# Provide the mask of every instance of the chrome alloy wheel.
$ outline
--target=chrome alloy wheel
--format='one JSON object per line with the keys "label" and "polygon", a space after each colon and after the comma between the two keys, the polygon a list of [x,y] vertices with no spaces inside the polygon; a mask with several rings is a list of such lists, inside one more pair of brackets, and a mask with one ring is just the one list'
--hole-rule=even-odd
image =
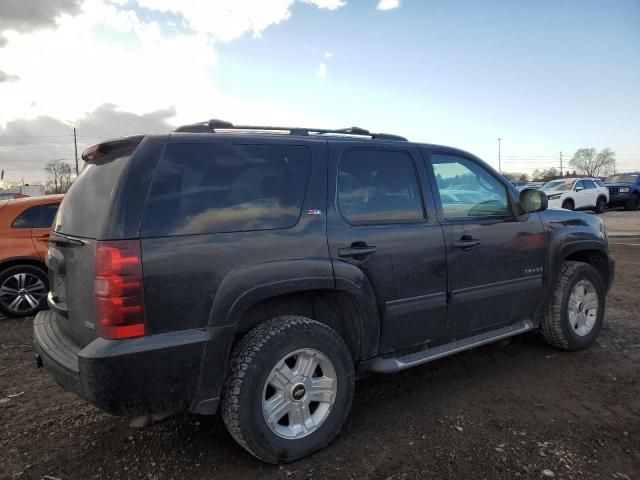
{"label": "chrome alloy wheel", "polygon": [[574,333],[580,336],[586,336],[591,332],[596,322],[599,305],[598,296],[595,288],[589,280],[583,279],[574,286],[568,301],[568,314],[569,322]]}
{"label": "chrome alloy wheel", "polygon": [[263,389],[262,406],[263,415],[267,425],[276,435],[288,439],[296,439],[304,437],[316,431],[328,417],[335,401],[337,389],[337,376],[331,361],[322,353],[313,349],[301,349],[289,353],[277,363],[268,376]]}
{"label": "chrome alloy wheel", "polygon": [[44,284],[41,279],[36,276],[29,273],[17,273],[5,279],[0,288],[0,300],[6,308],[16,313],[20,313],[35,309],[39,306],[41,300],[47,292]]}

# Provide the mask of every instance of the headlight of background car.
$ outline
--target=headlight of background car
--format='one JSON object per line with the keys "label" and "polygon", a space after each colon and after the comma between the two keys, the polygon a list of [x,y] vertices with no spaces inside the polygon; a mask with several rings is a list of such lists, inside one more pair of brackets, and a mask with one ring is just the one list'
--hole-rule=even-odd
{"label": "headlight of background car", "polygon": [[630,189],[627,187],[621,187],[620,189],[619,187],[619,192],[622,193],[628,193]]}
{"label": "headlight of background car", "polygon": [[556,194],[548,195],[548,200],[553,200],[558,199],[562,196],[561,192],[560,194]]}

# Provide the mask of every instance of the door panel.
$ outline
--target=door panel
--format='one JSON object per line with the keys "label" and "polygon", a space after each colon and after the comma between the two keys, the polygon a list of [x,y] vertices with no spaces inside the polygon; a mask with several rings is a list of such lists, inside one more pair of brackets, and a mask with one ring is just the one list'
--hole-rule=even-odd
{"label": "door panel", "polygon": [[376,294],[381,320],[381,338],[379,354],[424,343],[440,338],[446,317],[446,289],[447,275],[444,242],[441,228],[437,221],[431,192],[420,189],[420,183],[428,185],[418,149],[391,147],[371,148],[371,142],[351,143],[347,145],[336,143],[330,145],[330,152],[328,202],[328,234],[330,253],[336,273],[342,270],[339,265],[350,264],[361,270],[371,284]]}
{"label": "door panel", "polygon": [[427,167],[437,187],[438,195],[442,200],[440,212],[445,237],[449,275],[448,288],[450,297],[445,334],[447,338],[461,337],[474,332],[508,324],[531,315],[542,297],[542,278],[546,246],[546,237],[542,223],[537,213],[518,218],[514,216],[507,185],[485,166],[473,159],[444,153],[431,152],[432,165],[427,162]]}

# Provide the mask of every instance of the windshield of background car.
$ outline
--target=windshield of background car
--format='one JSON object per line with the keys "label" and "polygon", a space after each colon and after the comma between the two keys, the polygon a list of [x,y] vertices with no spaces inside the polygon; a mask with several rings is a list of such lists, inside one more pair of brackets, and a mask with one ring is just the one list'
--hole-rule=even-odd
{"label": "windshield of background car", "polygon": [[545,184],[542,188],[543,191],[567,191],[572,189],[573,181],[558,180],[560,181],[552,181]]}
{"label": "windshield of background car", "polygon": [[634,175],[626,174],[621,174],[619,175],[613,175],[608,177],[605,181],[607,183],[636,183],[638,179],[639,175],[635,174]]}

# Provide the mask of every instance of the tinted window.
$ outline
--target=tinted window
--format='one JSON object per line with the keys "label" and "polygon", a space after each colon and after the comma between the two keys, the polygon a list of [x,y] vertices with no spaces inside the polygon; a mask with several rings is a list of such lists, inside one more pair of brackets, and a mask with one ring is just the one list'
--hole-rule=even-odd
{"label": "tinted window", "polygon": [[503,216],[509,215],[509,204],[505,186],[486,170],[478,164],[464,158],[447,155],[436,154],[432,156],[432,161],[444,214],[446,219],[466,217]]}
{"label": "tinted window", "polygon": [[576,182],[575,186],[575,190],[581,189],[585,189],[585,182],[581,180],[577,182]]}
{"label": "tinted window", "polygon": [[79,176],[72,185],[60,207],[56,219],[56,230],[65,233],[84,238],[95,238],[110,201],[113,189],[129,157],[135,148],[134,145],[116,149],[104,156],[96,163],[86,164]]}
{"label": "tinted window", "polygon": [[339,165],[338,192],[338,203],[343,216],[351,222],[370,223],[390,223],[408,221],[419,221],[425,219],[413,161],[409,155],[402,152],[358,149],[345,152],[341,157]]}
{"label": "tinted window", "polygon": [[584,187],[586,189],[592,189],[596,188],[594,182],[588,180],[584,180],[586,181],[583,181]]}
{"label": "tinted window", "polygon": [[20,214],[14,221],[12,224],[12,228],[32,228],[37,222],[39,211],[40,206],[36,206],[27,209]]}
{"label": "tinted window", "polygon": [[168,146],[160,163],[151,191],[143,224],[143,236],[160,236],[245,231],[293,227],[298,221],[303,203],[311,165],[310,151],[302,146],[217,144],[173,144]]}

